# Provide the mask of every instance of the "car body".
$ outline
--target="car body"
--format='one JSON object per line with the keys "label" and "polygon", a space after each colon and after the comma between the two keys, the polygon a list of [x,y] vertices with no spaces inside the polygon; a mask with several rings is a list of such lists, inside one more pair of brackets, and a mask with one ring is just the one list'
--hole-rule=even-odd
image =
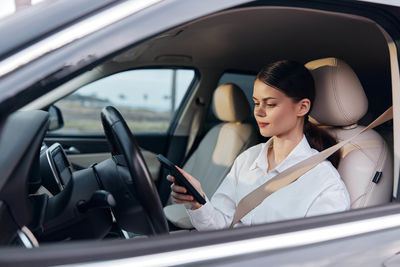
{"label": "car body", "polygon": [[[4,175],[0,188],[2,237],[16,233],[22,243],[31,233],[24,225],[33,220],[28,207],[27,179],[32,176],[31,161],[36,160],[33,153],[29,162],[24,162],[29,153],[17,150],[31,146],[39,147],[43,140],[49,146],[59,142],[68,153],[69,160],[82,169],[90,168],[91,164],[109,157],[110,149],[103,133],[71,133],[59,131],[46,133],[47,113],[33,110],[46,110],[83,86],[122,72],[154,69],[191,70],[192,77],[189,81],[179,104],[174,104],[165,130],[135,133],[135,125],[132,130],[150,168],[154,179],[163,175],[159,164],[151,160],[158,152],[177,162],[184,161],[191,129],[191,117],[199,106],[205,107],[202,111],[204,132],[217,122],[208,112],[211,101],[212,93],[224,74],[244,76],[251,81],[259,68],[265,64],[281,58],[291,58],[304,63],[322,57],[339,57],[347,61],[359,76],[370,103],[365,122],[376,117],[393,104],[394,122],[379,129],[394,152],[393,201],[384,205],[334,214],[226,230],[202,232],[180,232],[143,238],[133,238],[114,240],[86,240],[104,238],[93,233],[69,242],[64,235],[47,235],[38,248],[25,248],[5,246],[0,249],[0,264],[5,266],[82,264],[122,266],[126,265],[155,266],[190,265],[231,266],[247,264],[281,266],[377,265],[394,266],[398,264],[400,220],[397,189],[400,163],[399,126],[400,106],[399,100],[400,85],[398,58],[400,43],[400,5],[389,1],[182,1],[111,1],[60,1],[44,2],[0,21],[0,33],[3,41],[0,46],[0,145],[2,153],[0,165]],[[169,187],[164,180],[157,180],[161,201],[165,204],[168,199]],[[7,123],[14,114],[22,114],[24,125]],[[7,192],[3,189],[11,183],[11,175],[25,182],[13,184]],[[96,224],[96,220],[84,221],[86,232]],[[98,96],[96,104],[103,105],[102,98]]]}

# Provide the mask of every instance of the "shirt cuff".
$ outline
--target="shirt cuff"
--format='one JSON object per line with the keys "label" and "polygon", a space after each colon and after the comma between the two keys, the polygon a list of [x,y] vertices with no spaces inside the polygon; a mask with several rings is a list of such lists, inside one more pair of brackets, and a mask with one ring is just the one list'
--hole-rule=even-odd
{"label": "shirt cuff", "polygon": [[206,195],[205,200],[206,198],[206,203],[199,208],[194,210],[189,207],[188,207],[185,205],[188,215],[192,218],[196,218],[196,221],[208,221],[210,216],[211,213],[212,215],[213,206],[210,202]]}

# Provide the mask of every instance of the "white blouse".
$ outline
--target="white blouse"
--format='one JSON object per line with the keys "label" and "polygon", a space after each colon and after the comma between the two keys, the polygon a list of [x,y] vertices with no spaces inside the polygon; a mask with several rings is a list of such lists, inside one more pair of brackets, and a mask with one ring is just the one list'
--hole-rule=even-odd
{"label": "white blouse", "polygon": [[[206,204],[195,210],[187,209],[192,225],[198,230],[206,230],[228,228],[232,221],[237,205],[242,198],[267,181],[286,169],[318,152],[318,151],[310,147],[305,135],[301,141],[279,165],[268,173],[267,148],[272,145],[272,137],[265,143],[258,144],[248,149],[238,156],[228,174],[209,202],[208,198]],[[265,199],[262,203],[241,219],[235,226],[250,225],[311,216],[344,211],[350,209],[350,198],[347,190],[337,171],[329,161],[325,160],[291,184],[275,192]]]}

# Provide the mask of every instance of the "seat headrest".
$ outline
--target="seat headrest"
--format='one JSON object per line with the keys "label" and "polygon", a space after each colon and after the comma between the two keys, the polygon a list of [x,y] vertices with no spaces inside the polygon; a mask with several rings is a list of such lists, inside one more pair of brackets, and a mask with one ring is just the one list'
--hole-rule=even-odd
{"label": "seat headrest", "polygon": [[310,115],[323,125],[338,126],[346,126],[355,124],[366,114],[368,107],[368,101],[362,86],[357,76],[350,66],[342,60],[334,58],[324,58],[309,62],[305,66],[310,70],[315,82],[316,95]]}
{"label": "seat headrest", "polygon": [[219,120],[230,122],[240,122],[248,118],[251,113],[250,106],[245,95],[241,89],[237,85],[229,83],[218,86],[214,93],[213,97],[213,101],[212,108],[215,115]]}

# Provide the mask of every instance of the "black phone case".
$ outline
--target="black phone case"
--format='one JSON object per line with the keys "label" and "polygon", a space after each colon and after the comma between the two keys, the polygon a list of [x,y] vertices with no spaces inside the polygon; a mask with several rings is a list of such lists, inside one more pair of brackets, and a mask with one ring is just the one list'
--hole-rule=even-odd
{"label": "black phone case", "polygon": [[158,153],[157,158],[162,164],[163,166],[164,167],[169,170],[170,174],[176,178],[176,180],[177,184],[182,186],[186,188],[189,194],[193,196],[197,202],[204,205],[207,202],[192,185],[182,174],[175,166],[172,162],[162,155]]}

